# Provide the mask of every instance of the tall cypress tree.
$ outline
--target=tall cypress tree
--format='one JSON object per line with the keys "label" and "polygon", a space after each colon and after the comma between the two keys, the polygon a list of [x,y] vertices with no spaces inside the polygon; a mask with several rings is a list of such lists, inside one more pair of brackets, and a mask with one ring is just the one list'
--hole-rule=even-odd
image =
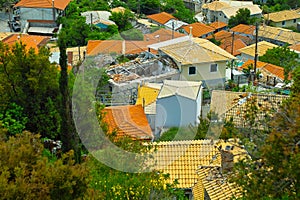
{"label": "tall cypress tree", "polygon": [[77,162],[80,162],[80,156],[79,139],[77,134],[72,116],[72,112],[71,108],[72,108],[69,89],[68,84],[67,58],[66,49],[66,44],[65,40],[66,36],[64,32],[62,31],[59,36],[58,44],[60,52],[60,56],[59,63],[61,68],[61,72],[59,82],[60,89],[61,95],[61,130],[62,150],[65,152],[72,150],[73,150],[75,154],[75,158]]}

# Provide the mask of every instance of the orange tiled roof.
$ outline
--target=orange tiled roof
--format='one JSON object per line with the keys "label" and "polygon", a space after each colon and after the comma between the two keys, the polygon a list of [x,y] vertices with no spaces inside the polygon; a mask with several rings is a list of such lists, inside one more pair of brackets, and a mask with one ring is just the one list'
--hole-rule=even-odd
{"label": "orange tiled roof", "polygon": [[[173,31],[164,29],[160,29],[150,34],[145,34],[144,37],[144,41],[125,41],[125,50],[125,54],[135,54],[140,53],[144,51],[147,51],[147,46],[156,43],[172,39],[172,35],[173,33],[174,34],[174,38],[185,36],[185,34],[180,33],[176,32],[172,33],[172,32]],[[122,40],[89,40],[87,46],[87,55],[96,55],[100,53],[114,53],[121,54],[122,52],[122,45],[124,45],[124,44]]]}
{"label": "orange tiled roof", "polygon": [[196,23],[190,24],[183,27],[184,30],[189,34],[190,34],[190,27],[192,27],[192,35],[195,37],[199,37],[206,34],[214,32],[215,29],[214,28],[204,24],[197,22]]}
{"label": "orange tiled roof", "polygon": [[176,19],[175,17],[170,14],[165,12],[163,12],[159,13],[150,15],[147,16],[147,18],[159,23],[163,25],[164,24],[170,20],[172,19]]}
{"label": "orange tiled roof", "polygon": [[[224,30],[222,30],[214,34],[207,37],[209,39],[213,38],[213,37],[217,40],[222,42],[222,43],[227,41],[228,40],[233,41],[231,40],[232,38],[232,33]],[[246,44],[250,44],[251,40],[251,39],[245,36],[239,35],[240,34],[235,34],[234,37],[234,39],[240,39]]]}
{"label": "orange tiled roof", "polygon": [[141,105],[128,105],[126,106],[113,106],[104,108],[103,112],[104,116],[103,120],[108,126],[108,132],[111,133],[114,131],[117,131],[117,137],[128,136],[134,139],[141,140],[151,140],[153,137],[153,135],[145,114],[143,109]]}
{"label": "orange tiled roof", "polygon": [[300,52],[300,43],[296,44],[289,46],[290,49]]}
{"label": "orange tiled roof", "polygon": [[13,34],[2,40],[2,41],[10,46],[12,46],[17,42],[21,42],[26,45],[26,49],[28,50],[31,48],[32,48],[37,52],[40,47],[43,46],[49,41],[50,37],[44,36],[39,36],[24,34]]}
{"label": "orange tiled roof", "polygon": [[218,22],[220,21],[216,22],[218,21],[214,22],[208,25],[214,28],[215,29],[223,28],[229,25],[223,22]]}
{"label": "orange tiled roof", "polygon": [[[53,7],[52,0],[21,0],[13,7],[20,7],[37,8],[51,8]],[[70,2],[72,0],[54,0],[54,7],[57,9],[64,10]]]}
{"label": "orange tiled roof", "polygon": [[98,41],[89,41],[87,45],[87,55],[93,55],[102,54],[100,53],[106,54],[113,53],[122,54],[123,49],[123,45],[125,45],[125,54],[137,54],[143,52],[147,50],[147,45],[151,45],[151,41],[127,41],[123,42],[123,40],[100,40]]}
{"label": "orange tiled roof", "polygon": [[[238,50],[247,46],[241,39],[235,39],[233,43],[233,52],[232,55],[236,56],[241,54]],[[221,43],[220,47],[225,50],[229,53],[231,53],[232,51],[232,39],[228,39],[230,40],[227,40]]]}
{"label": "orange tiled roof", "polygon": [[236,32],[242,33],[246,34],[253,35],[255,30],[255,26],[251,25],[240,24],[230,29],[231,31]]}
{"label": "orange tiled roof", "polygon": [[[151,41],[152,39],[152,43],[156,43],[172,39],[172,35],[174,35],[174,39],[175,38],[186,36],[185,34],[174,31],[172,34],[172,30],[169,30],[162,28],[154,32],[149,34],[145,34],[144,36],[144,40],[147,41],[147,40]],[[159,39],[158,37],[159,35]]]}
{"label": "orange tiled roof", "polygon": [[[282,80],[284,80],[284,68],[279,66],[274,65],[269,63],[258,61],[257,62],[257,68],[262,70],[266,70],[266,71],[274,76],[275,76],[281,79]],[[254,67],[254,60],[249,60],[243,64],[240,68],[240,69],[244,69],[248,67],[248,66],[252,64]],[[291,78],[290,76],[289,79]]]}

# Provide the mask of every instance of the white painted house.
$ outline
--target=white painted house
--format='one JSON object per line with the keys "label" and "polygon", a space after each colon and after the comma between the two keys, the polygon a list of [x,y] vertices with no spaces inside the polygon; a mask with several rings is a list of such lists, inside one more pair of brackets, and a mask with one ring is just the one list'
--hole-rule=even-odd
{"label": "white painted house", "polygon": [[22,29],[23,30],[27,22],[32,22],[37,23],[37,22],[46,24],[53,23],[54,23],[59,16],[63,15],[64,12],[66,8],[69,4],[71,0],[20,0],[14,7],[19,10]]}
{"label": "white painted house", "polygon": [[158,136],[160,135],[162,129],[166,128],[175,127],[182,127],[187,126],[191,124],[194,125],[199,122],[199,117],[201,112],[202,92],[202,81],[195,82],[191,81],[185,81],[165,80],[156,100],[156,116],[155,123],[156,129],[155,131]]}

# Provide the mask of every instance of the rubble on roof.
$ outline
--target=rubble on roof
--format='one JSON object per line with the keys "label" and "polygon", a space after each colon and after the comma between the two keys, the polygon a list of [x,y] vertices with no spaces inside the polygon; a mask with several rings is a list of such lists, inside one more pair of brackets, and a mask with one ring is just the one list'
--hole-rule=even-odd
{"label": "rubble on roof", "polygon": [[172,68],[176,68],[176,65],[170,59],[166,58],[158,58],[154,55],[150,53],[146,52],[141,54],[140,55],[140,56],[133,60],[129,62],[112,65],[108,67],[107,72],[107,73],[112,80],[118,83],[126,82],[127,81],[131,81],[139,78],[148,77],[159,75],[168,72],[172,71]]}

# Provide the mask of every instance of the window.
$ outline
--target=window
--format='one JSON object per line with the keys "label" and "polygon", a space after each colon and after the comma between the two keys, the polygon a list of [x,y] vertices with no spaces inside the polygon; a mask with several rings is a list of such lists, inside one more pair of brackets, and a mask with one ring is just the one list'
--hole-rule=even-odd
{"label": "window", "polygon": [[296,23],[297,20],[295,19],[294,18],[293,23]]}
{"label": "window", "polygon": [[191,66],[190,68],[189,66],[189,75],[193,75],[196,74],[196,67],[195,66]]}
{"label": "window", "polygon": [[218,71],[218,67],[217,64],[211,64],[210,67],[210,72],[217,72]]}
{"label": "window", "polygon": [[282,26],[285,26],[285,21],[282,21]]}

